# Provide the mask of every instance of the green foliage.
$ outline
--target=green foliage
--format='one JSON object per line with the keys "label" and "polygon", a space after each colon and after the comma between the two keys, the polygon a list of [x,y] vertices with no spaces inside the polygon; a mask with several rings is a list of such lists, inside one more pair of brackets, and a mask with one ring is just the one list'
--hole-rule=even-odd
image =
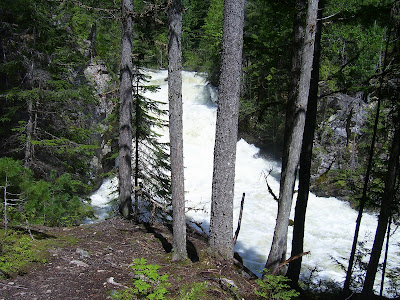
{"label": "green foliage", "polygon": [[183,15],[182,50],[183,60],[183,64],[186,69],[205,71],[205,66],[204,61],[208,61],[205,52],[208,49],[203,49],[203,45],[199,45],[203,42],[205,19],[210,5],[210,1],[188,0],[184,0],[183,4],[185,11]]}
{"label": "green foliage", "polygon": [[[132,155],[134,164],[132,165],[134,177],[134,181],[140,185],[137,189],[135,196],[135,201],[138,200],[138,192],[142,200],[147,212],[142,220],[149,222],[148,216],[150,212],[152,217],[155,217],[154,212],[159,211],[159,206],[166,207],[170,204],[170,166],[168,150],[169,150],[169,143],[163,143],[158,140],[160,136],[160,130],[164,129],[167,125],[166,117],[167,111],[161,107],[166,104],[143,96],[145,92],[152,92],[158,90],[157,86],[148,85],[148,78],[137,66],[134,81],[134,106],[132,119],[133,139],[134,141]],[[160,202],[158,207],[153,204],[154,201]],[[158,215],[160,218],[165,213],[161,211]]]}
{"label": "green foliage", "polygon": [[33,246],[33,242],[29,236],[30,235],[22,234],[16,231],[12,231],[5,234],[4,230],[0,230],[0,278],[6,276],[19,273],[24,272],[29,264],[36,262],[40,262],[44,263],[46,260],[40,251],[36,251],[35,247]]}
{"label": "green foliage", "polygon": [[245,61],[243,68],[244,79],[243,84],[243,93],[240,104],[239,125],[239,130],[265,142],[278,144],[282,142],[284,118],[284,108],[288,93],[288,87],[291,64],[290,52],[292,36],[292,31],[294,14],[293,5],[286,2],[271,2],[257,0],[248,2],[245,28],[243,56]]}
{"label": "green foliage", "polygon": [[158,270],[160,269],[160,266],[147,264],[147,260],[143,258],[133,260],[131,267],[134,272],[133,286],[127,289],[116,293],[112,295],[112,298],[117,299],[132,299],[133,297],[141,299],[166,299],[165,296],[168,292],[167,289],[170,285],[167,274],[161,275],[158,274]]}
{"label": "green foliage", "polygon": [[69,236],[65,236],[57,238],[39,231],[30,231],[28,225],[23,227],[13,227],[8,230],[6,235],[4,230],[0,228],[0,278],[13,276],[17,274],[23,274],[29,270],[32,264],[41,263],[46,263],[48,256],[48,249],[55,246],[57,247],[70,246],[76,244],[76,238]]}
{"label": "green foliage", "polygon": [[[26,221],[30,223],[54,226],[64,226],[75,225],[85,218],[92,215],[92,209],[86,200],[77,195],[84,194],[86,190],[86,186],[79,181],[72,178],[71,174],[66,173],[58,177],[54,174],[51,181],[39,180],[35,180],[31,171],[23,166],[20,161],[16,161],[10,158],[4,157],[0,159],[0,186],[3,191],[6,187],[7,195],[7,210],[8,220],[13,224],[25,223]],[[3,215],[5,207],[1,205],[0,211]],[[4,201],[4,193],[1,193],[2,204]]]}
{"label": "green foliage", "polygon": [[180,292],[180,298],[178,299],[185,300],[193,300],[204,299],[205,295],[205,289],[206,291],[208,285],[207,282],[203,282],[199,283],[195,283],[191,285],[187,285],[183,286]]}
{"label": "green foliage", "polygon": [[348,92],[358,91],[364,88],[366,83],[376,72],[381,66],[382,61],[382,52],[384,48],[384,41],[385,29],[376,23],[371,24],[367,27],[361,24],[351,24],[335,23],[325,28],[322,37],[322,49],[321,80],[325,80],[329,88],[333,90],[344,90]]}
{"label": "green foliage", "polygon": [[92,144],[92,139],[97,130],[93,118],[96,103],[91,87],[87,83],[82,71],[88,60],[85,50],[85,32],[94,16],[87,13],[80,7],[46,0],[34,1],[6,1],[0,3],[0,16],[3,21],[1,51],[3,58],[0,62],[0,99],[2,103],[0,110],[1,129],[0,134],[0,156],[11,155],[15,158],[20,159],[33,170],[36,176],[48,180],[51,170],[57,170],[59,175],[68,172],[79,175],[85,181],[89,181],[89,161],[97,147]]}
{"label": "green foliage", "polygon": [[140,0],[142,1],[135,1],[134,10],[137,15],[134,19],[133,40],[133,55],[134,65],[138,65],[142,67],[161,68],[167,68],[168,42],[168,24],[166,11],[167,11],[166,2],[159,0],[152,1],[151,4],[146,1]]}
{"label": "green foliage", "polygon": [[259,296],[264,299],[286,300],[293,299],[291,298],[296,297],[300,294],[294,290],[290,289],[289,285],[286,283],[290,280],[283,276],[278,276],[267,274],[264,279],[257,279],[256,282],[259,287],[255,289],[255,294]]}

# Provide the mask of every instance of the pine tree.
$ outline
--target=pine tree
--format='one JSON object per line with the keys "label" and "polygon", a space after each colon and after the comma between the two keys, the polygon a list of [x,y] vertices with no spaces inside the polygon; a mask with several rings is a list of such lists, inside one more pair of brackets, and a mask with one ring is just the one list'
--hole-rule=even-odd
{"label": "pine tree", "polygon": [[145,97],[144,94],[149,91],[154,92],[159,88],[156,86],[148,85],[148,78],[139,66],[135,65],[134,70],[134,81],[133,98],[134,106],[132,114],[133,134],[133,150],[132,161],[134,162],[133,168],[135,220],[149,222],[153,220],[157,220],[164,219],[170,210],[171,196],[171,185],[169,173],[171,172],[169,158],[169,144],[158,141],[161,135],[160,130],[167,126],[165,119],[167,111],[161,108],[165,103]]}

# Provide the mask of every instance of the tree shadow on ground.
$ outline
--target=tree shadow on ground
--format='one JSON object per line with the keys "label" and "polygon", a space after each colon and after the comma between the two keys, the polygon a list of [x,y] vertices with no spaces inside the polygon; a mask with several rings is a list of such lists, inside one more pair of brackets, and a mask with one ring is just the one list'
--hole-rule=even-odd
{"label": "tree shadow on ground", "polygon": [[[147,232],[153,234],[154,237],[158,239],[161,243],[166,253],[171,253],[173,248],[172,244],[168,241],[166,237],[159,232],[157,232],[155,228],[149,223],[145,223],[143,224]],[[188,239],[187,239],[186,243],[188,258],[193,262],[198,262],[199,258],[198,253],[194,244]],[[171,233],[172,233],[172,226],[171,224],[167,224],[166,226]]]}
{"label": "tree shadow on ground", "polygon": [[[37,240],[52,239],[56,239],[57,237],[38,230],[25,228],[23,227],[16,226],[12,226],[8,228],[15,232],[23,234],[27,234],[27,235],[31,234],[33,238]],[[4,230],[4,226],[0,226],[0,228],[3,228]]]}

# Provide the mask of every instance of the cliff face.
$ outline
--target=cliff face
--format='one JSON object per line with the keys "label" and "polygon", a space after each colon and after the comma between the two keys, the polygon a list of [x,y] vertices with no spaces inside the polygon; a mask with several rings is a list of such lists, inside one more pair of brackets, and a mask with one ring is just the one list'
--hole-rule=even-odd
{"label": "cliff face", "polygon": [[344,176],[345,173],[352,173],[362,162],[359,157],[359,142],[363,135],[362,130],[367,118],[367,112],[368,106],[363,99],[363,95],[361,93],[353,97],[342,94],[337,94],[321,101],[319,107],[319,124],[315,134],[314,145],[312,169],[312,190],[319,195],[329,196],[346,197],[349,193],[349,187]]}
{"label": "cliff face", "polygon": [[106,121],[111,117],[117,105],[116,101],[112,101],[116,96],[117,89],[116,87],[117,83],[113,79],[106,66],[100,59],[92,59],[91,63],[86,68],[84,73],[88,81],[92,83],[98,100],[98,105],[94,107],[92,113],[93,117],[91,121],[99,130],[92,135],[92,138],[98,147],[91,162],[92,170],[92,177],[98,185],[102,178],[101,174],[108,172],[114,167],[114,163],[112,159],[108,159],[112,156],[113,140],[114,136],[112,126]]}

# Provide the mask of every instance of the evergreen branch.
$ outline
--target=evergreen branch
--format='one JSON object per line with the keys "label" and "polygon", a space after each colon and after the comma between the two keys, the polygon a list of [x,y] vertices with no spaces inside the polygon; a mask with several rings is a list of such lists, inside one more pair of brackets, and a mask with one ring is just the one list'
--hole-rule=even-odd
{"label": "evergreen branch", "polygon": [[[86,5],[77,0],[71,0],[72,3],[77,6],[85,9],[91,11],[100,12],[104,12],[110,14],[113,18],[117,19],[117,17],[115,15],[119,13],[119,9],[110,9],[95,7]],[[63,3],[66,1],[64,0],[55,0],[58,2]]]}

